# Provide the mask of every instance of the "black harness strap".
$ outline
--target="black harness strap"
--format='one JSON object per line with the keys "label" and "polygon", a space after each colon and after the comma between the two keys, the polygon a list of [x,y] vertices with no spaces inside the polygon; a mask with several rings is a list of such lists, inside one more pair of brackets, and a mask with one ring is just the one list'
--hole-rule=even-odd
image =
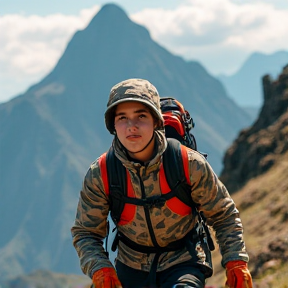
{"label": "black harness strap", "polygon": [[[148,246],[137,244],[121,233],[119,231],[117,234],[118,239],[116,240],[119,241],[119,240],[122,242],[127,246],[132,249],[141,253],[161,253],[179,250],[183,248],[186,244],[187,238],[191,239],[192,235],[195,234],[195,228],[193,231],[193,229],[183,238],[172,242],[168,245],[164,247],[160,247]],[[115,249],[116,250],[111,250],[113,251],[117,250]]]}
{"label": "black harness strap", "polygon": [[126,194],[127,182],[126,184],[127,179],[126,174],[126,169],[121,162],[115,155],[112,147],[111,146],[106,155],[107,171],[107,175],[109,187],[109,196],[111,213],[111,217],[114,223],[116,224],[119,222],[125,203]]}
{"label": "black harness strap", "polygon": [[[168,185],[175,188],[176,197],[180,200],[187,205],[191,207],[195,207],[197,205],[192,201],[191,194],[191,186],[187,182],[184,169],[182,156],[180,142],[172,138],[167,138],[168,145],[163,155],[163,165],[166,178]],[[176,166],[175,163],[180,163]]]}

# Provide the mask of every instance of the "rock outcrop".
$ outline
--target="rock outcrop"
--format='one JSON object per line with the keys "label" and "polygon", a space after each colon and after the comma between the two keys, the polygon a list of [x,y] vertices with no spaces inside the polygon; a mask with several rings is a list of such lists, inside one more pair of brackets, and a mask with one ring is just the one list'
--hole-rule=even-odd
{"label": "rock outcrop", "polygon": [[227,151],[224,158],[224,168],[219,178],[224,182],[230,193],[237,191],[249,180],[267,171],[277,160],[282,155],[288,150],[288,65],[283,68],[282,72],[276,81],[271,80],[270,76],[266,75],[262,78],[264,97],[264,103],[258,118],[252,126],[240,132],[239,136]]}

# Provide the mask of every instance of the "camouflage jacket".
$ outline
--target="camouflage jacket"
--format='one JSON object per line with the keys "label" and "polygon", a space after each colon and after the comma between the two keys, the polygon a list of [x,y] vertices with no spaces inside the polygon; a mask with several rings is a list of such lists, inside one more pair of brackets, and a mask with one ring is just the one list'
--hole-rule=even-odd
{"label": "camouflage jacket", "polygon": [[[217,177],[208,163],[198,152],[187,149],[190,179],[192,185],[191,196],[194,202],[199,204],[199,208],[207,219],[207,223],[215,230],[222,257],[222,265],[232,260],[241,260],[248,261],[248,257],[243,239],[243,229],[239,214],[232,199],[224,186]],[[109,211],[109,200],[106,194],[99,167],[98,158],[90,167],[85,177],[80,195],[75,223],[71,230],[73,238],[73,243],[79,256],[81,267],[84,273],[92,278],[94,272],[104,267],[113,267],[103,248],[103,240],[107,234],[107,219]],[[133,187],[137,198],[141,198],[141,180],[144,185],[145,194],[148,197],[160,194],[159,173],[159,168],[162,160],[161,156],[165,150],[167,144],[164,134],[158,131],[156,135],[156,142],[157,152],[154,158],[143,166],[139,163],[129,161],[119,143],[114,139],[113,144],[116,155],[128,170],[130,175]],[[162,247],[166,246],[171,242],[182,238],[194,227],[196,220],[192,214],[184,216],[177,215],[165,205],[161,207],[153,207],[150,211],[150,216],[157,243]],[[118,226],[119,231],[136,243],[147,246],[153,246],[146,221],[144,210],[142,206],[138,206],[134,218],[129,224]],[[120,241],[116,261],[120,261],[128,266],[145,271],[149,271],[155,254],[147,254],[134,251]],[[192,259],[185,246],[178,250],[161,254],[158,263],[157,271],[162,271],[178,263]]]}

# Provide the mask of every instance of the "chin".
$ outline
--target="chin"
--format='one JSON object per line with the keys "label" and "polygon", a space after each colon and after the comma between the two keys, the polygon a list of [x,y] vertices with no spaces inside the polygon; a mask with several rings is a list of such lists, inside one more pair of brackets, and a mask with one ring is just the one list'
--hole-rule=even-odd
{"label": "chin", "polygon": [[143,149],[142,145],[141,147],[137,147],[133,146],[135,147],[129,147],[131,148],[127,147],[127,151],[128,149],[131,153],[135,153],[138,152],[138,151]]}

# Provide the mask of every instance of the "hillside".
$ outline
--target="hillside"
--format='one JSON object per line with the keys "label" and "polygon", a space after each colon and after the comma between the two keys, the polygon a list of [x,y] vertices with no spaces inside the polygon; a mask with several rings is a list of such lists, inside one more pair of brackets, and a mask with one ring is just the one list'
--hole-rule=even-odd
{"label": "hillside", "polygon": [[[268,76],[263,77],[264,95],[264,104],[258,119],[252,127],[242,131],[240,135],[226,152],[223,171],[220,177],[230,190],[240,212],[244,227],[244,234],[246,245],[250,255],[250,261],[249,265],[255,284],[255,288],[267,288],[272,287],[283,288],[287,287],[288,279],[288,238],[288,179],[287,175],[288,167],[288,66],[286,66],[281,74],[275,81],[271,81]],[[219,264],[220,259],[218,250],[215,254],[216,273],[209,281],[209,283],[223,283],[225,275]]]}
{"label": "hillside", "polygon": [[[248,252],[250,257],[249,268],[253,277],[254,288],[286,288],[288,281],[288,243],[287,238],[288,228],[288,207],[287,203],[288,195],[288,180],[287,176],[288,162],[288,152],[285,152],[274,164],[268,171],[250,180],[244,187],[232,195],[239,210],[244,227],[244,235]],[[213,277],[209,279],[208,284],[220,284],[225,282],[225,273],[220,264],[221,259],[218,251],[213,252],[214,258],[215,273]],[[215,286],[219,288],[223,286]]]}

